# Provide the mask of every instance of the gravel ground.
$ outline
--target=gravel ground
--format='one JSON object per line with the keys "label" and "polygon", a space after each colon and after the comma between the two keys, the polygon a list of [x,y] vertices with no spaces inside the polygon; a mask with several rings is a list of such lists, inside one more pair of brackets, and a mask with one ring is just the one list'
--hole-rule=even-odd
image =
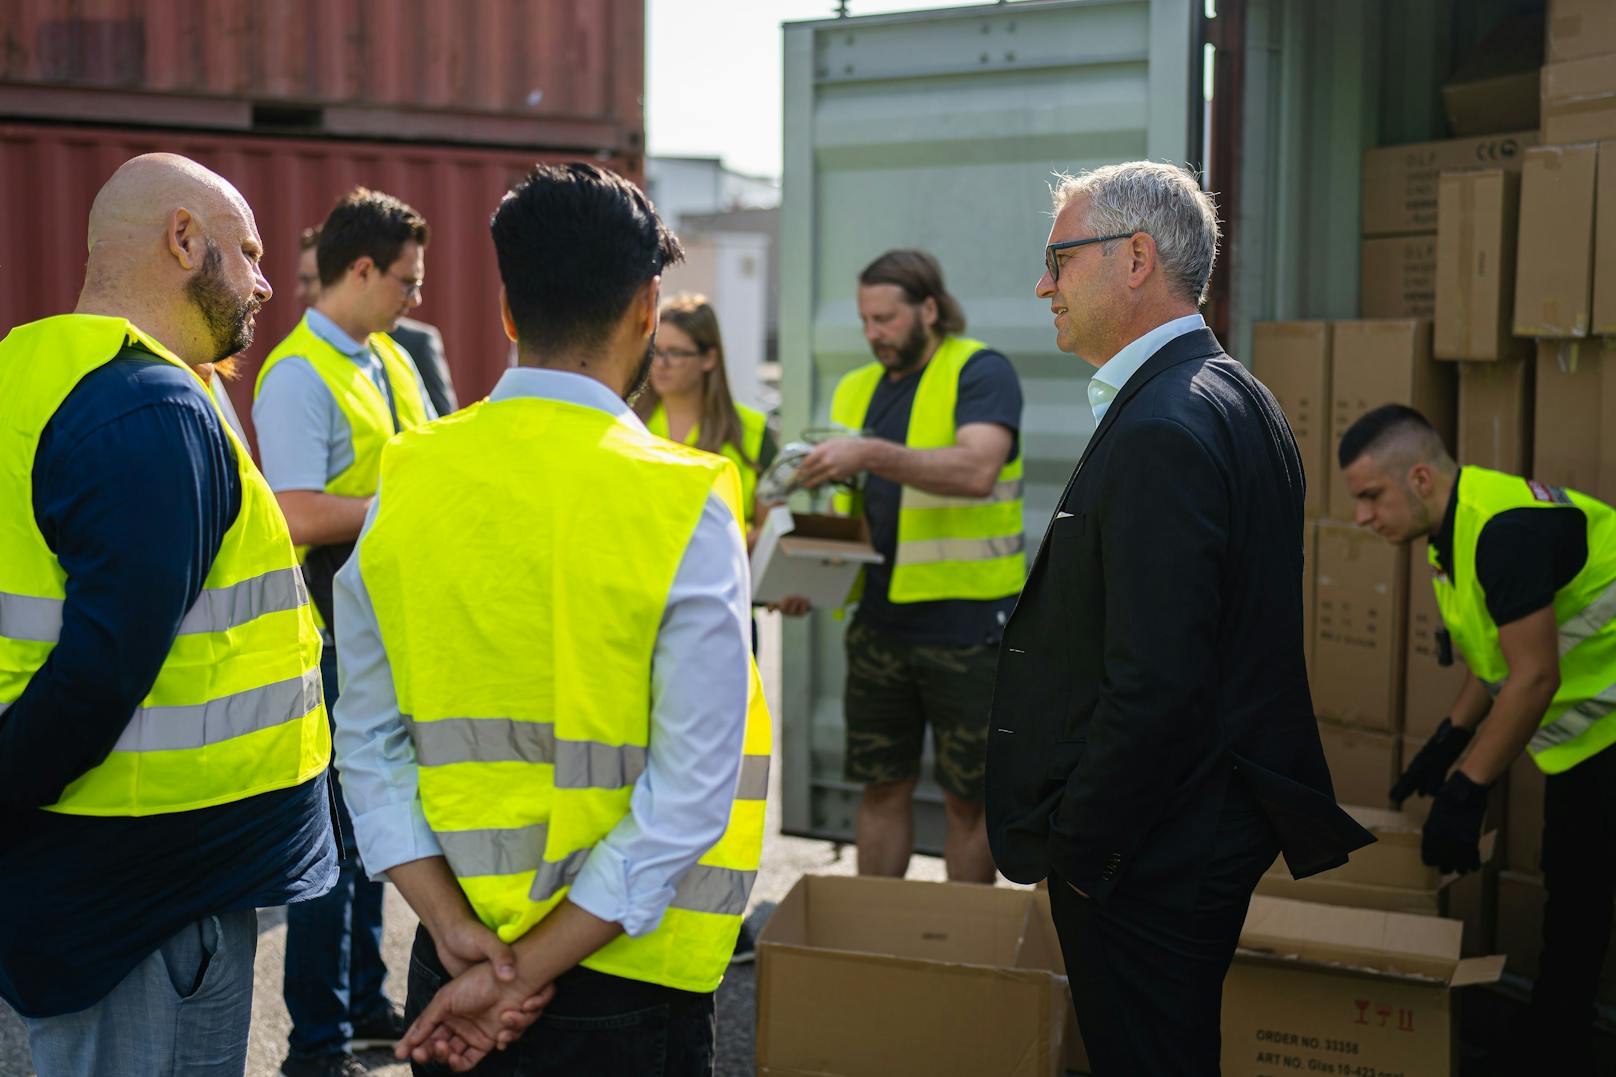
{"label": "gravel ground", "polygon": [[[760,871],[751,899],[750,924],[758,930],[772,909],[803,874],[854,874],[853,849],[830,843],[778,835],[780,765],[771,767],[770,818]],[[251,1077],[274,1077],[284,1056],[289,1020],[281,997],[285,933],[284,909],[260,911],[253,1014],[246,1073]],[[718,992],[719,1034],[717,1077],[751,1077],[755,1074],[754,1043],[756,1001],[754,964],[731,968]],[[384,919],[384,955],[389,968],[387,994],[402,1002],[408,954],[417,919],[395,890],[388,886]],[[25,1031],[15,1014],[0,1002],[0,1077],[35,1077],[28,1059]],[[769,657],[778,654],[777,618],[760,617],[761,668],[769,698],[777,699],[778,667]],[[394,1062],[387,1053],[373,1052],[361,1056],[375,1074],[396,1077],[408,1075],[408,1066]],[[908,872],[911,879],[942,880],[945,876],[941,859],[916,855]]]}

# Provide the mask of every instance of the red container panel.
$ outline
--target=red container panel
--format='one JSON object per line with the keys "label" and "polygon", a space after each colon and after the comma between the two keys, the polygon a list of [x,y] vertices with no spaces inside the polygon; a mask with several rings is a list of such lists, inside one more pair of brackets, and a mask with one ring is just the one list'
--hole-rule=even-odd
{"label": "red container panel", "polygon": [[[465,115],[462,139],[483,142],[511,141],[628,153],[641,153],[643,132],[644,0],[95,0],[0,0],[0,84],[12,84],[10,108],[3,107],[8,88],[0,85],[0,112],[53,115],[61,119],[112,118],[93,98],[44,90],[116,90],[228,101],[330,107],[319,129],[341,134],[358,132],[439,138],[431,112]],[[402,129],[390,132],[377,127],[374,109],[405,112]],[[527,121],[515,139],[510,124],[481,122],[497,118]],[[229,122],[230,112],[221,109],[210,123]]]}
{"label": "red container panel", "polygon": [[[299,235],[304,227],[321,222],[338,197],[357,183],[385,191],[408,202],[426,217],[431,228],[423,303],[414,316],[439,326],[460,400],[466,403],[486,395],[508,363],[509,351],[498,309],[500,280],[487,222],[499,199],[535,162],[570,159],[563,155],[327,140],[306,140],[154,130],[130,130],[0,124],[0,203],[6,215],[0,230],[0,335],[17,324],[72,310],[83,281],[88,213],[97,191],[120,163],[142,152],[167,151],[189,156],[233,181],[251,205],[266,249],[265,272],[276,294],[258,317],[256,341],[230,394],[249,429],[252,385],[262,358],[301,318],[295,279]],[[602,162],[639,181],[639,160]]]}

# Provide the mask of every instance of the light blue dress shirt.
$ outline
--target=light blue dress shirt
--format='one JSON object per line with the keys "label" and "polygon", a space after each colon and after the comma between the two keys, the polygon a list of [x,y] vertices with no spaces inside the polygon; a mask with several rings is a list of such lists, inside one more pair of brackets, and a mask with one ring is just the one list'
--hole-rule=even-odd
{"label": "light blue dress shirt", "polygon": [[1204,318],[1198,312],[1165,323],[1135,339],[1118,352],[1091,376],[1087,394],[1096,425],[1102,420],[1111,403],[1141,366],[1166,344],[1178,337],[1205,327]]}
{"label": "light blue dress shirt", "polygon": [[[273,491],[323,490],[329,481],[353,464],[352,434],[347,418],[307,357],[289,355],[274,366],[259,387],[252,409],[259,442],[261,469]],[[356,364],[385,396],[388,390],[381,362],[365,343],[357,342],[318,309],[310,308],[305,313],[311,331]],[[421,396],[428,420],[439,417],[423,386]],[[405,351],[404,357],[414,371],[414,362]],[[416,370],[416,385],[423,384]]]}
{"label": "light blue dress shirt", "polygon": [[[729,508],[714,494],[699,518],[669,592],[652,654],[650,736],[646,769],[634,784],[629,812],[590,853],[568,894],[575,904],[637,937],[655,929],[673,898],[678,881],[725,832],[737,787],[750,684],[750,577],[745,540]],[[422,812],[415,748],[399,711],[391,670],[356,553],[335,577],[334,606],[343,633],[338,648],[342,691],[334,715],[337,764],[363,864],[373,877],[410,860],[440,855],[440,847]],[[529,368],[508,369],[489,397],[491,403],[516,397],[536,397],[596,408],[637,429],[645,428],[625,403],[601,383],[580,374]],[[360,549],[386,491],[372,505],[359,540]]]}

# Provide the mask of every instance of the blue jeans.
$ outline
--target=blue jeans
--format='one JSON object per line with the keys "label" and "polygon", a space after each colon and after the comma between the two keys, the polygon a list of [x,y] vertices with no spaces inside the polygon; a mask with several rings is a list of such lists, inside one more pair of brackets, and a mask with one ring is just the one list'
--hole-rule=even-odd
{"label": "blue jeans", "polygon": [[[310,1057],[341,1052],[353,1033],[353,1021],[389,1005],[382,992],[386,971],[381,954],[383,885],[369,880],[359,862],[352,832],[352,823],[339,791],[337,797],[337,812],[345,853],[337,883],[329,893],[315,899],[287,906],[284,1000],[292,1022],[288,1050],[293,1057]],[[335,653],[329,646],[322,657],[322,675],[328,712],[334,708],[338,695]]]}
{"label": "blue jeans", "polygon": [[187,1077],[241,1077],[246,1064],[257,938],[256,911],[249,909],[204,917],[180,930],[132,970],[106,997],[84,1011],[42,1019],[23,1019],[28,1031],[33,1064],[40,1077],[121,1077],[132,1074],[183,1074]]}

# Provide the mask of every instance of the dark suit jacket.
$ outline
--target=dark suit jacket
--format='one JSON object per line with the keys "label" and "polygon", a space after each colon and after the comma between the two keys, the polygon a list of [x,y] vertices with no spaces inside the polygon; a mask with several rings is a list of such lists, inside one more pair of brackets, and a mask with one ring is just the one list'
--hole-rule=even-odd
{"label": "dark suit jacket", "polygon": [[424,389],[440,416],[445,416],[459,409],[440,333],[435,326],[404,317],[389,335],[408,352],[414,361]]}
{"label": "dark suit jacket", "polygon": [[1193,905],[1230,779],[1246,781],[1278,831],[1289,868],[1299,877],[1338,865],[1373,837],[1336,806],[1311,703],[1303,655],[1302,577],[1304,477],[1292,434],[1274,398],[1204,329],[1176,338],[1144,363],[1112,403],[1070,480],[1003,637],[990,729],[985,802],[995,862],[1009,879],[1030,883],[1053,871],[1102,902],[1115,890],[1175,908]]}

